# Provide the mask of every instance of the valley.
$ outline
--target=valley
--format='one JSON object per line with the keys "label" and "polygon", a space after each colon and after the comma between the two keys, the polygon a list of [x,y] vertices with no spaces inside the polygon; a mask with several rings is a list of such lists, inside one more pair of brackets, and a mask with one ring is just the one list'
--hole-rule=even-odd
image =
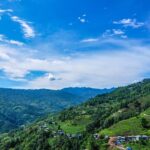
{"label": "valley", "polygon": [[[68,107],[74,106],[81,103],[85,101],[89,98],[96,96],[97,94],[101,94],[109,92],[113,90],[114,89],[105,89],[99,90],[101,89],[81,88],[71,88],[59,90],[48,90],[44,89],[34,90],[29,90],[9,89],[2,89],[1,87],[0,92],[0,133],[8,132],[14,129],[16,129],[27,124],[29,124],[38,119],[45,116],[50,113],[53,114],[62,110],[65,108],[70,108]],[[83,91],[82,94],[75,91],[79,90],[77,91]]]}

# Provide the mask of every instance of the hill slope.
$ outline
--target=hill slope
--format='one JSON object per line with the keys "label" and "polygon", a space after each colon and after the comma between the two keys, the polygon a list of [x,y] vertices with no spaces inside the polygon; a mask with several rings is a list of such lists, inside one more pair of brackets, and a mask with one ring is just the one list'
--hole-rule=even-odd
{"label": "hill slope", "polygon": [[[84,101],[86,100],[87,96],[82,95],[74,93],[70,93],[64,90],[46,90],[42,89],[38,90],[28,90],[2,89],[1,87],[0,92],[0,132],[6,132],[33,121],[38,118],[43,116],[49,113],[52,113],[57,112],[65,108],[79,104]],[[95,92],[101,94],[101,90],[94,89],[86,90],[85,88],[85,93],[88,93],[88,97],[92,97],[94,92],[95,95]],[[78,90],[80,91],[80,87]],[[107,90],[104,91],[107,92]]]}
{"label": "hill slope", "polygon": [[143,112],[139,115],[135,117],[132,117],[128,119],[121,121],[115,124],[108,128],[101,131],[100,132],[101,135],[116,136],[121,135],[119,136],[128,135],[150,135],[150,108],[147,109],[147,110]]}
{"label": "hill slope", "polygon": [[[96,140],[93,135],[96,133],[102,132],[108,134],[108,130],[110,133],[112,129],[116,128],[115,136],[119,134],[126,135],[128,130],[123,130],[126,132],[121,132],[123,128],[122,124],[126,123],[130,129],[132,129],[129,123],[135,122],[138,126],[135,134],[142,133],[149,134],[149,115],[148,117],[150,106],[150,80],[147,79],[141,82],[124,87],[119,88],[112,92],[112,93],[100,95],[78,106],[72,107],[61,112],[54,116],[50,116],[27,127],[18,131],[9,133],[10,134],[1,135],[0,140],[0,149],[11,149],[11,148],[15,150],[19,149],[26,150],[66,150],[81,150],[85,149],[94,150],[105,150],[108,148],[107,141],[102,135],[100,139]],[[146,119],[140,123],[139,120],[141,119],[135,120],[139,117]],[[146,147],[145,149],[149,149],[148,148],[147,142],[144,147]],[[141,123],[144,121],[143,125],[141,127]],[[145,113],[147,117],[143,117]],[[120,131],[116,129],[120,127]],[[142,147],[141,150],[144,150]],[[132,133],[128,133],[129,135]]]}

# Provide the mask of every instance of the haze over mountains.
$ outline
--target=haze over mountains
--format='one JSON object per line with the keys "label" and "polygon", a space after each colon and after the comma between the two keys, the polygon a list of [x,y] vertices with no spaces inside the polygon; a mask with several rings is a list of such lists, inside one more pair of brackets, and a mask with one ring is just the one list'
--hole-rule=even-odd
{"label": "haze over mountains", "polygon": [[1,88],[0,91],[0,132],[6,132],[17,128],[22,125],[29,123],[49,113],[54,113],[62,110],[65,108],[79,104],[87,100],[88,99],[93,97],[99,94],[107,93],[113,90],[114,89],[105,89],[99,90],[101,89],[83,88],[70,88],[59,90],[49,90],[45,89],[35,90],[25,90],[11,89],[7,89]]}

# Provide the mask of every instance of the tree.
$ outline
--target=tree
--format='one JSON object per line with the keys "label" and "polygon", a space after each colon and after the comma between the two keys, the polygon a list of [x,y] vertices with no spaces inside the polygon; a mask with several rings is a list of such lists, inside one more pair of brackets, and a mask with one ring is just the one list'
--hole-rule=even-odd
{"label": "tree", "polygon": [[149,121],[145,118],[143,117],[141,120],[142,127],[145,128],[150,128]]}

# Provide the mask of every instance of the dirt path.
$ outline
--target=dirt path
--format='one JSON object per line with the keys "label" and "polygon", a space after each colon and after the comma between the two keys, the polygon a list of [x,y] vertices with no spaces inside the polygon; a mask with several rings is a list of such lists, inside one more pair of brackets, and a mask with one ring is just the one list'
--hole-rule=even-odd
{"label": "dirt path", "polygon": [[119,146],[114,143],[117,141],[117,137],[110,137],[109,142],[108,140],[109,147],[110,145],[109,149],[111,150],[115,148],[119,149],[120,150],[127,150],[122,146],[124,145],[119,145]]}

